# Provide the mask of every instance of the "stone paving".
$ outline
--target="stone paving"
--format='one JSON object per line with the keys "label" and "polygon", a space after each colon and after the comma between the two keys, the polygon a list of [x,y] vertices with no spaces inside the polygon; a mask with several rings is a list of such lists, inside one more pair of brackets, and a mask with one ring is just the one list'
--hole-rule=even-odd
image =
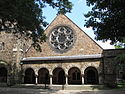
{"label": "stone paving", "polygon": [[89,91],[77,90],[49,90],[45,89],[47,90],[43,89],[36,89],[22,88],[0,88],[0,94],[125,94],[125,89],[117,90],[95,90],[97,91],[93,90],[95,91],[91,90]]}

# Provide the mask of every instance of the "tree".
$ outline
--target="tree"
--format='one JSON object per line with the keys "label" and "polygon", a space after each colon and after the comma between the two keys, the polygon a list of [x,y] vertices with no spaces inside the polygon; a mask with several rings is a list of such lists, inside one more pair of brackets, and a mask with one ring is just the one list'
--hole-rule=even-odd
{"label": "tree", "polygon": [[94,32],[96,36],[95,39],[98,40],[102,40],[104,41],[111,40],[111,43],[114,44],[118,42],[123,43],[124,43],[125,37],[125,0],[86,0],[88,6],[92,6],[92,10],[88,12],[85,16],[87,19],[85,25],[87,27],[93,27]]}
{"label": "tree", "polygon": [[46,36],[45,38],[44,30],[43,28],[47,26],[47,22],[45,21],[45,17],[43,15],[42,9],[46,7],[47,3],[50,7],[57,9],[58,13],[62,13],[64,14],[68,12],[71,12],[72,7],[72,3],[67,0],[0,0],[0,31],[5,31],[11,33],[12,33],[18,37],[19,38],[23,36],[26,39],[31,39],[33,40],[33,44],[32,44],[36,50],[41,50],[40,46],[39,44],[45,41]]}
{"label": "tree", "polygon": [[[112,44],[116,44],[116,46],[118,42],[118,46],[122,47],[123,45],[124,47],[125,37],[125,0],[86,0],[88,6],[92,6],[92,10],[88,12],[85,16],[87,19],[85,25],[87,27],[92,27],[96,36],[95,39],[98,40],[102,40],[104,41],[111,40],[111,41]],[[117,66],[118,65],[122,63],[124,63],[125,62],[121,62],[125,60],[125,54],[121,54],[116,57],[118,61],[116,62],[119,62],[115,65],[115,69],[113,70],[116,70]],[[108,85],[112,87],[116,86],[116,84],[111,83]],[[119,44],[120,42],[120,46]]]}
{"label": "tree", "polygon": [[116,49],[120,49],[125,48],[125,42],[123,41],[124,42],[119,42],[115,43],[115,47]]}

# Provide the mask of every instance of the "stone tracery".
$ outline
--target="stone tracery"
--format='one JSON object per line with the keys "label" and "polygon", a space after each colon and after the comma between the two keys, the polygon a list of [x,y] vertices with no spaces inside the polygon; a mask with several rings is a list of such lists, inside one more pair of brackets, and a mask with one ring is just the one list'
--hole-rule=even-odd
{"label": "stone tracery", "polygon": [[58,27],[57,27],[54,29],[52,31],[49,38],[49,41],[52,47],[52,48],[56,49],[56,50],[61,52],[66,51],[73,45],[74,41],[74,34],[73,29],[72,31],[69,27],[65,26],[60,26]]}

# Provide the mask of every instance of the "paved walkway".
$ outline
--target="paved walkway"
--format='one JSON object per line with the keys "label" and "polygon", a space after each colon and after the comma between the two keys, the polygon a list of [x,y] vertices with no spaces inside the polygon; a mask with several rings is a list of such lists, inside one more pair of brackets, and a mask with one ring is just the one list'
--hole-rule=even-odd
{"label": "paved walkway", "polygon": [[22,88],[10,88],[6,87],[8,88],[0,88],[0,94],[125,94],[125,90],[124,89],[120,90],[102,90],[90,91],[76,90],[50,90],[40,89],[36,89]]}

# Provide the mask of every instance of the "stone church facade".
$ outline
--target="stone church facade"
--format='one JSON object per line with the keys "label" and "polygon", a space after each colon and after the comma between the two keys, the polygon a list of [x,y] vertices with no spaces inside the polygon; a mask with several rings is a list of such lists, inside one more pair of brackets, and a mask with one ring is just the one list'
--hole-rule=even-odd
{"label": "stone church facade", "polygon": [[116,56],[125,52],[125,50],[124,49],[104,50],[82,30],[74,23],[67,17],[64,15],[60,14],[54,19],[45,31],[47,38],[46,42],[45,42],[41,45],[42,51],[43,52],[38,52],[31,46],[30,45],[31,41],[26,41],[22,39],[17,39],[11,34],[5,33],[4,31],[0,33],[0,84],[14,85],[15,84],[38,84],[59,85],[76,85],[97,84],[106,84],[110,83],[112,84],[116,83],[116,78],[117,74],[116,70],[115,65],[117,62],[115,59]]}

